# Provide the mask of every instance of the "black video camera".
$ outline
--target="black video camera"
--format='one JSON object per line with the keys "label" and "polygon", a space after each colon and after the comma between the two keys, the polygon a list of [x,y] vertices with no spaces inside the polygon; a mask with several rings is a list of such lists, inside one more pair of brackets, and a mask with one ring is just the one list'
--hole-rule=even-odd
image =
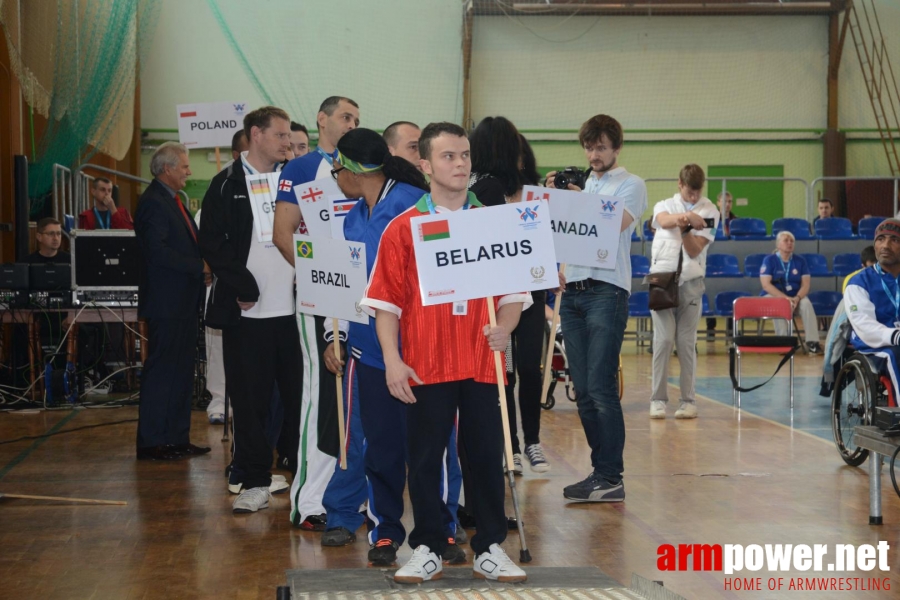
{"label": "black video camera", "polygon": [[567,189],[570,183],[584,190],[588,174],[583,170],[577,167],[570,166],[560,171],[555,175],[554,182],[555,189]]}

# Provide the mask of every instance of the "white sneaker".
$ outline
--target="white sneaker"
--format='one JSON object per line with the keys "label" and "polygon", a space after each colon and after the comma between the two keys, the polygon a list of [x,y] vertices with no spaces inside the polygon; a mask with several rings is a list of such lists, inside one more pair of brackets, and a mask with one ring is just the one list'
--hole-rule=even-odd
{"label": "white sneaker", "polygon": [[269,489],[264,487],[258,487],[245,490],[238,496],[233,504],[233,512],[237,514],[256,512],[262,509],[268,508],[268,503],[270,496]]}
{"label": "white sneaker", "polygon": [[414,550],[413,554],[407,563],[402,567],[396,571],[393,578],[395,582],[402,583],[422,583],[425,581],[436,580],[442,578],[442,561],[428,546],[420,545]]}
{"label": "white sneaker", "polygon": [[[290,485],[284,475],[274,474],[271,477],[271,482],[268,489],[271,494],[283,493],[289,489]],[[243,486],[242,482],[234,484],[230,483],[228,485],[228,491],[232,494],[237,494],[241,493]]]}
{"label": "white sneaker", "polygon": [[476,556],[474,563],[474,577],[478,579],[488,579],[506,583],[524,582],[527,578],[526,573],[511,560],[497,543],[490,545],[489,551]]}
{"label": "white sneaker", "polygon": [[550,465],[543,452],[541,445],[539,444],[534,444],[526,445],[525,450],[525,454],[529,460],[532,471],[537,472],[545,472],[550,470]]}
{"label": "white sneaker", "polygon": [[666,419],[666,402],[657,400],[652,400],[650,407],[650,419]]}
{"label": "white sneaker", "polygon": [[86,394],[91,395],[109,395],[111,387],[109,383],[104,382],[100,384],[88,386],[86,390]]}
{"label": "white sneaker", "polygon": [[698,414],[695,402],[688,402],[682,401],[674,416],[677,419],[693,419],[697,418]]}
{"label": "white sneaker", "polygon": [[517,453],[513,455],[514,474],[519,475],[523,475],[524,472],[522,458],[522,453]]}

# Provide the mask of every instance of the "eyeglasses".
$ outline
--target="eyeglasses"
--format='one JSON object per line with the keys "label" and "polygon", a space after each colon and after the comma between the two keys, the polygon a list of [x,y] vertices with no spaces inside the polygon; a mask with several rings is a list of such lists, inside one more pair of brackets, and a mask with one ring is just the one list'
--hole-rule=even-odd
{"label": "eyeglasses", "polygon": [[342,171],[346,169],[345,167],[341,167],[336,169],[332,169],[330,172],[333,179],[336,180],[338,179],[338,174]]}

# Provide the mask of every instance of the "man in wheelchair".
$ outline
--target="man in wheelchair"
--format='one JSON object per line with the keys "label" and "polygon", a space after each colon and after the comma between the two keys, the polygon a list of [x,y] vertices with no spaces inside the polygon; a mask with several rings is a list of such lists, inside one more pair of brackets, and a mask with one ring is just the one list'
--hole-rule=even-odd
{"label": "man in wheelchair", "polygon": [[863,462],[868,453],[853,443],[853,426],[871,424],[873,405],[894,405],[898,387],[898,357],[900,353],[900,219],[886,219],[876,228],[874,245],[877,263],[856,273],[847,284],[843,301],[850,327],[849,348],[843,353],[846,358],[835,380],[832,404],[833,427],[836,445],[846,463],[856,466]]}

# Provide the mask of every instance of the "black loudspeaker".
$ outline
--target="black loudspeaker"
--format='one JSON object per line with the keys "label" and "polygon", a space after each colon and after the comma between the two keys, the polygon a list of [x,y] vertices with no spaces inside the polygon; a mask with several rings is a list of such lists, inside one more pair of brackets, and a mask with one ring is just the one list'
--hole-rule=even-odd
{"label": "black loudspeaker", "polygon": [[22,155],[15,155],[13,168],[14,182],[14,195],[15,215],[14,219],[15,229],[15,250],[16,262],[23,262],[29,254],[29,207],[28,184],[28,164],[27,157]]}

